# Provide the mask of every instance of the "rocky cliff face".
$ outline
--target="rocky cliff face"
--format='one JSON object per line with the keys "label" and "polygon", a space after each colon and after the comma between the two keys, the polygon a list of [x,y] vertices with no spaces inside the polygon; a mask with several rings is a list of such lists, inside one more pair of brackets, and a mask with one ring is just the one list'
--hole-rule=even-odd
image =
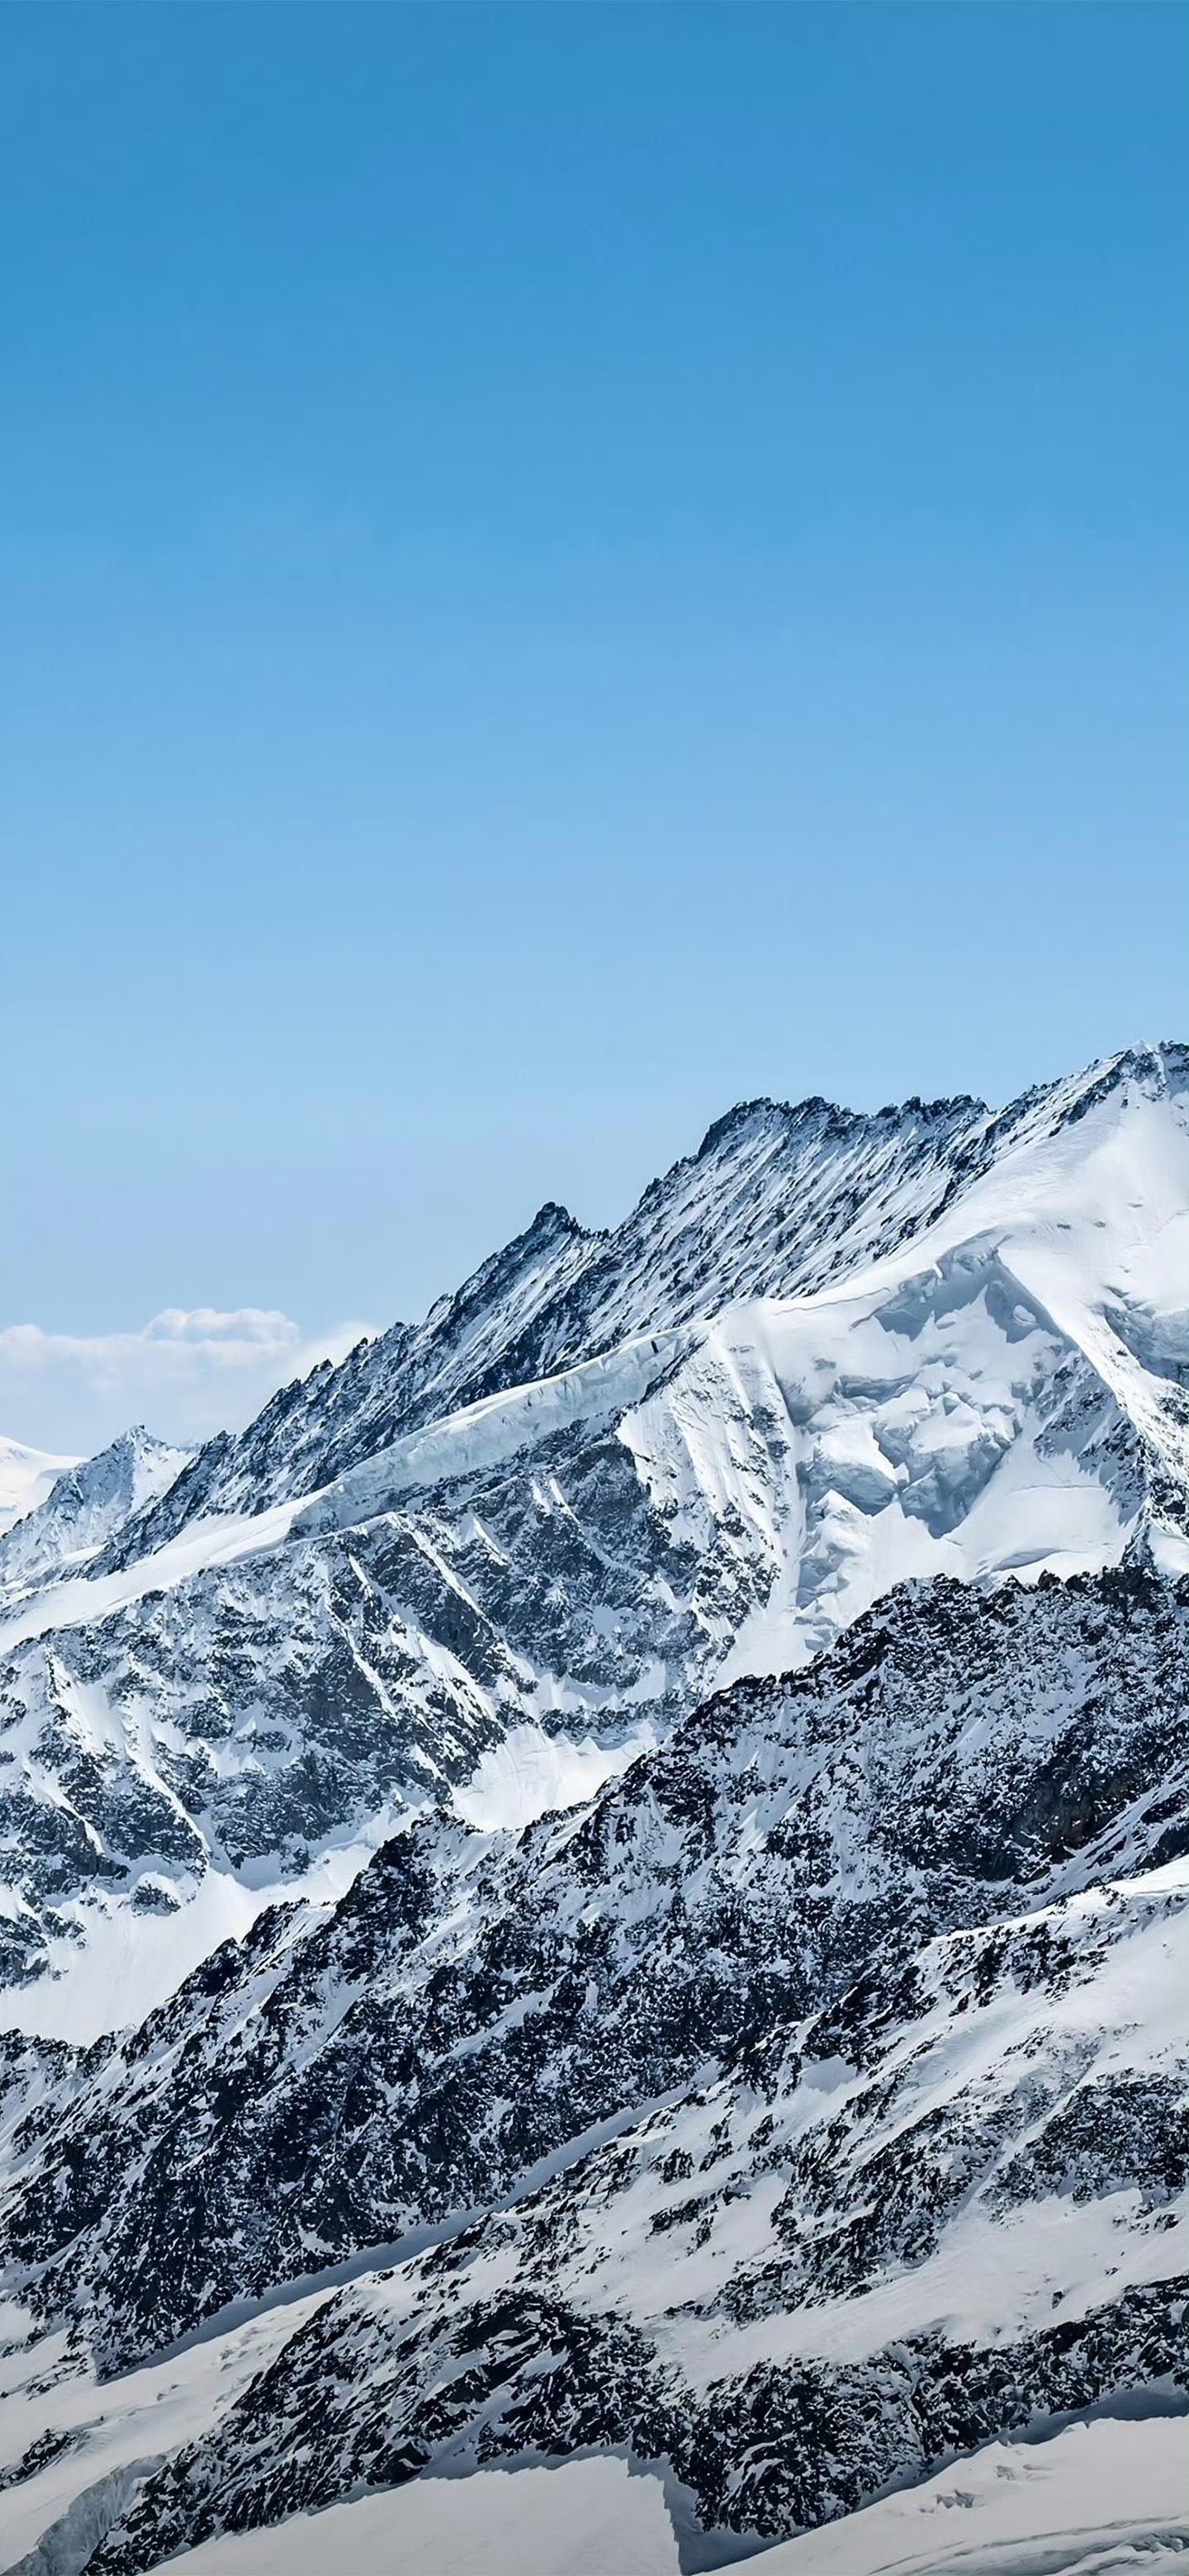
{"label": "rocky cliff face", "polygon": [[898,1593],[795,1681],[735,1685],[579,1812],[503,1838],[426,1818],[394,1838],[330,1912],[276,1911],[218,1954],[132,2036],[78,2055],[10,2042],[6,2254],[39,2326],[77,2363],[117,2373],[207,2320],[231,2334],[243,2304],[292,2283],[293,2333],[208,2434],[156,2467],[87,2565],[139,2570],[217,2530],[271,2519],[452,2460],[621,2446],[669,2464],[707,2532],[770,2536],[853,2508],[886,2484],[1024,2423],[1176,2379],[1181,2369],[1188,2074],[1183,2018],[1189,1591],[1138,1568],[984,1596],[947,1582]]}

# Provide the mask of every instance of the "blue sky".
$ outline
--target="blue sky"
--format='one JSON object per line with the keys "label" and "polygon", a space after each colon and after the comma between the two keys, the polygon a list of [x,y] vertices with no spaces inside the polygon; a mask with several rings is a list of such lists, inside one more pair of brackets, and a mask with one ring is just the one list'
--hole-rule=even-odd
{"label": "blue sky", "polygon": [[[307,1340],[419,1310],[551,1195],[604,1222],[739,1096],[823,1091],[856,1103],[971,1089],[996,1100],[1120,1043],[1185,1028],[1189,344],[1189,11],[1140,1],[656,5],[121,5],[9,4],[0,16],[7,424],[3,482],[4,1265],[0,1340],[0,1428],[48,1444],[82,1445],[135,1405],[186,1431],[244,1407]],[[277,1315],[238,1334],[277,1355],[206,1372],[188,1413],[171,1378],[138,1377],[147,1319],[167,1310]]]}

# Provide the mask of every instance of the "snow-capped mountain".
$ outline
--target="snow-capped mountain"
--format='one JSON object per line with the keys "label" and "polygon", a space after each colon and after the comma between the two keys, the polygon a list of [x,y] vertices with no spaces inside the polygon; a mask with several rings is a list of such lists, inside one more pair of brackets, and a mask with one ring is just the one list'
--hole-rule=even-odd
{"label": "snow-capped mountain", "polygon": [[64,1461],[44,1497],[38,1499],[0,1535],[0,1603],[10,1604],[40,1583],[87,1564],[117,1532],[127,1533],[137,1516],[170,1488],[193,1453],[157,1439],[137,1425],[89,1460]]}
{"label": "snow-capped mountain", "polygon": [[[879,1120],[879,1229],[894,1191],[924,1194],[928,1218],[878,1258],[795,1297],[750,1296],[676,1322],[692,1273],[717,1260],[710,1298],[739,1285],[749,1240],[762,1287],[781,1233],[801,1239],[800,1201],[780,1220],[788,1139],[813,1131],[814,1221],[844,1237],[856,1227],[853,1125],[836,1113],[746,1112],[642,1203],[659,1250],[649,1272],[631,1219],[616,1314],[650,1326],[608,1350],[423,1423],[306,1492],[320,1388],[335,1430],[322,1466],[362,1438],[358,1372],[390,1371],[379,1344],[272,1405],[235,1453],[206,1451],[78,1573],[41,1588],[0,1626],[0,1818],[13,1850],[2,1969],[25,1988],[6,2008],[23,2026],[89,2037],[134,1994],[145,2007],[275,1892],[335,1893],[405,1806],[459,1793],[465,1814],[505,1822],[587,1789],[733,1675],[789,1669],[817,1651],[899,1579],[945,1574],[979,1580],[1111,1564],[1144,1533],[1171,1564],[1185,1557],[1189,1400],[1180,1381],[1189,1196],[1186,1056],[1170,1048],[1042,1093],[997,1121],[962,1113],[960,1157],[979,1146],[975,1176],[962,1183],[921,1133],[935,1122],[910,1104],[901,1140]],[[524,1311],[507,1287],[521,1257],[496,1263],[422,1339],[456,1369],[459,1312],[485,1314],[485,1350]],[[217,1498],[252,1508],[190,1515],[197,1471],[222,1477]],[[841,1139],[832,1195],[822,1163],[831,1117]],[[598,1319],[587,1338],[600,1339],[612,1297],[601,1252]],[[694,1226],[698,1166],[710,1198]],[[952,1145],[956,1112],[935,1120]]]}
{"label": "snow-capped mountain", "polygon": [[12,2314],[0,2504],[28,2569],[140,2571],[171,2555],[248,2548],[217,2534],[281,2524],[273,2566],[304,2566],[301,2518],[365,2511],[343,2498],[551,2460],[572,2480],[627,2460],[683,2570],[852,2514],[959,2455],[1125,2401],[1142,2413],[1185,2404],[1180,2320],[1187,2067],[1177,2004],[1189,1831],[1189,1051],[1126,1053],[994,1115],[968,1100],[855,1116],[820,1102],[734,1111],[606,1236],[551,1208],[452,1299],[275,1397],[248,1431],[184,1458],[125,1443],[70,1475],[1,1542],[0,1757],[5,2246]]}
{"label": "snow-capped mountain", "polygon": [[[817,1098],[793,1107],[764,1100],[743,1105],[712,1126],[696,1154],[650,1186],[622,1226],[608,1234],[585,1232],[562,1206],[547,1204],[526,1230],[415,1328],[402,1325],[278,1394],[242,1436],[208,1442],[159,1508],[112,1561],[163,1542],[199,1514],[251,1510],[321,1485],[400,1435],[489,1395],[563,1370],[638,1335],[703,1320],[738,1299],[803,1296],[855,1275],[927,1232],[981,1178],[1003,1165],[1012,1176],[1017,1217],[1044,1169],[1045,1151],[1098,1109],[1163,1103],[1186,1090],[1189,1051],[1167,1047],[1127,1052],[1078,1076],[1031,1091],[997,1116],[970,1097],[924,1104],[918,1098],[864,1117]],[[1189,1347],[1174,1330],[1171,1357],[1189,1368]],[[1091,1195],[1083,1212],[1090,1227],[1099,1213]]]}

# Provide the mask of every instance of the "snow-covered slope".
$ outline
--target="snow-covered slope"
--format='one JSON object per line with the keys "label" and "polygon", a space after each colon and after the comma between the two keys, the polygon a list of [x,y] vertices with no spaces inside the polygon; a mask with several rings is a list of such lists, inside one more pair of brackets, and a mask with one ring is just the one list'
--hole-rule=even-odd
{"label": "snow-covered slope", "polygon": [[[795,1680],[736,1684],[572,1816],[545,1819],[514,1841],[429,1815],[389,1841],[326,1918],[275,1907],[146,2020],[128,2048],[101,2042],[78,2062],[79,2102],[35,2160],[9,2219],[9,2245],[40,2267],[40,2302],[81,2306],[87,2343],[110,2361],[185,2331],[226,2300],[489,2201],[581,2132],[661,2094],[740,2041],[815,2009],[878,1958],[892,1964],[924,1939],[1175,1859],[1184,1847],[1184,1713],[1189,1677],[1189,1591],[1138,1569],[985,1595],[947,1582],[900,1592]],[[11,2042],[11,2069],[44,2063]]]}
{"label": "snow-covered slope", "polygon": [[[992,2443],[971,2457],[832,2526],[764,2552],[763,2576],[1182,2576],[1189,2545],[1189,2419],[1183,2413],[1138,2418],[1102,2412],[1041,2439]],[[564,2576],[564,2552],[558,2551],[557,2576]]]}
{"label": "snow-covered slope", "polygon": [[[1186,2396],[1185,2141],[1161,2142],[1156,2122],[1171,2111],[1184,2129],[1188,2069],[1178,2005],[1187,1969],[1183,1874],[1132,1903],[1127,1889],[924,1951],[909,1979],[876,1981],[861,2009],[774,2035],[780,2067],[727,2072],[684,2103],[650,2113],[511,2208],[334,2290],[207,2435],[154,2470],[90,2564],[99,2576],[139,2576],[177,2548],[259,2520],[263,2485],[269,2520],[428,2471],[601,2449],[656,2460],[691,2500],[693,2527],[722,2546],[817,2526],[992,2440],[1098,2409],[1125,2390],[1150,2412]],[[1154,1975],[1157,2030],[1133,2048],[1133,1997]]]}
{"label": "snow-covered slope", "polygon": [[[1131,1051],[1026,1095],[998,1115],[968,1098],[924,1104],[918,1098],[865,1117],[816,1098],[793,1107],[764,1100],[740,1106],[711,1128],[698,1152],[651,1185],[624,1224],[608,1234],[585,1233],[564,1209],[549,1203],[526,1230],[415,1328],[403,1325],[281,1392],[242,1436],[212,1441],[125,1549],[158,1546],[195,1514],[257,1509],[326,1482],[403,1433],[482,1397],[561,1370],[638,1335],[703,1319],[740,1298],[807,1294],[862,1271],[961,1206],[973,1183],[1007,1163],[1012,1170],[1015,1216],[1026,1206],[1030,1176],[1045,1173],[1045,1149],[1101,1110],[1109,1128],[1124,1109],[1182,1099],[1189,1076],[1189,1051],[1167,1046]],[[1188,1357],[1173,1326],[1173,1365]],[[1092,1226],[1100,1211],[1084,1202],[1080,1212]],[[956,1241],[974,1230],[959,1219]],[[1159,1325],[1152,1351],[1164,1352]]]}
{"label": "snow-covered slope", "polygon": [[[1184,2407],[1188,2098],[1185,1735],[1189,1590],[1136,1570],[988,1594],[941,1582],[898,1594],[792,1682],[737,1684],[574,1818],[543,1821],[512,1845],[428,1819],[393,1841],[330,1914],[263,1917],[124,2044],[87,2055],[9,2042],[5,2248],[33,2346],[13,2356],[25,2532],[85,2514],[92,2576],[135,2576],[216,2533],[294,2517],[414,2477],[608,2453],[660,2477],[683,2568],[834,2517],[986,2445],[1095,2415]],[[201,2420],[146,2440],[145,2357],[199,2327],[166,2371],[205,2374]],[[116,2437],[135,2472],[114,2483]]]}
{"label": "snow-covered slope", "polygon": [[193,1452],[162,1442],[137,1425],[89,1460],[64,1462],[44,1498],[40,1495],[0,1538],[0,1602],[12,1603],[35,1585],[81,1567],[133,1519],[168,1490]]}
{"label": "snow-covered slope", "polygon": [[[933,2477],[799,2539],[762,2550],[763,2576],[1182,2576],[1189,2543],[1189,2427],[1184,2417],[1097,2417],[1039,2439],[992,2443]],[[682,2511],[674,2490],[644,2464],[605,2454],[565,2462],[497,2464],[468,2476],[429,2476],[271,2525],[222,2534],[170,2562],[187,2576],[324,2576],[330,2567],[346,2566],[357,2576],[554,2576],[678,2576],[682,2563],[669,2506]],[[162,2401],[180,2404],[174,2390],[198,2356],[187,2356],[160,2373]],[[43,2559],[26,2576],[46,2576]]]}

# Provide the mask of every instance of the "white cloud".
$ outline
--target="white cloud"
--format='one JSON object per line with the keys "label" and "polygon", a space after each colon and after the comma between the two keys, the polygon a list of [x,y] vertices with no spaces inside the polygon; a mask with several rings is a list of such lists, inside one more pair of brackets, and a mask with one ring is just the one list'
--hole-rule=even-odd
{"label": "white cloud", "polygon": [[352,1321],[313,1337],[280,1310],[233,1310],[168,1308],[137,1330],[90,1336],[48,1332],[31,1323],[0,1328],[0,1429],[47,1451],[90,1454],[132,1422],[144,1422],[151,1431],[178,1441],[198,1441],[221,1428],[241,1428],[279,1386],[305,1374],[322,1358],[339,1359],[370,1327]]}

